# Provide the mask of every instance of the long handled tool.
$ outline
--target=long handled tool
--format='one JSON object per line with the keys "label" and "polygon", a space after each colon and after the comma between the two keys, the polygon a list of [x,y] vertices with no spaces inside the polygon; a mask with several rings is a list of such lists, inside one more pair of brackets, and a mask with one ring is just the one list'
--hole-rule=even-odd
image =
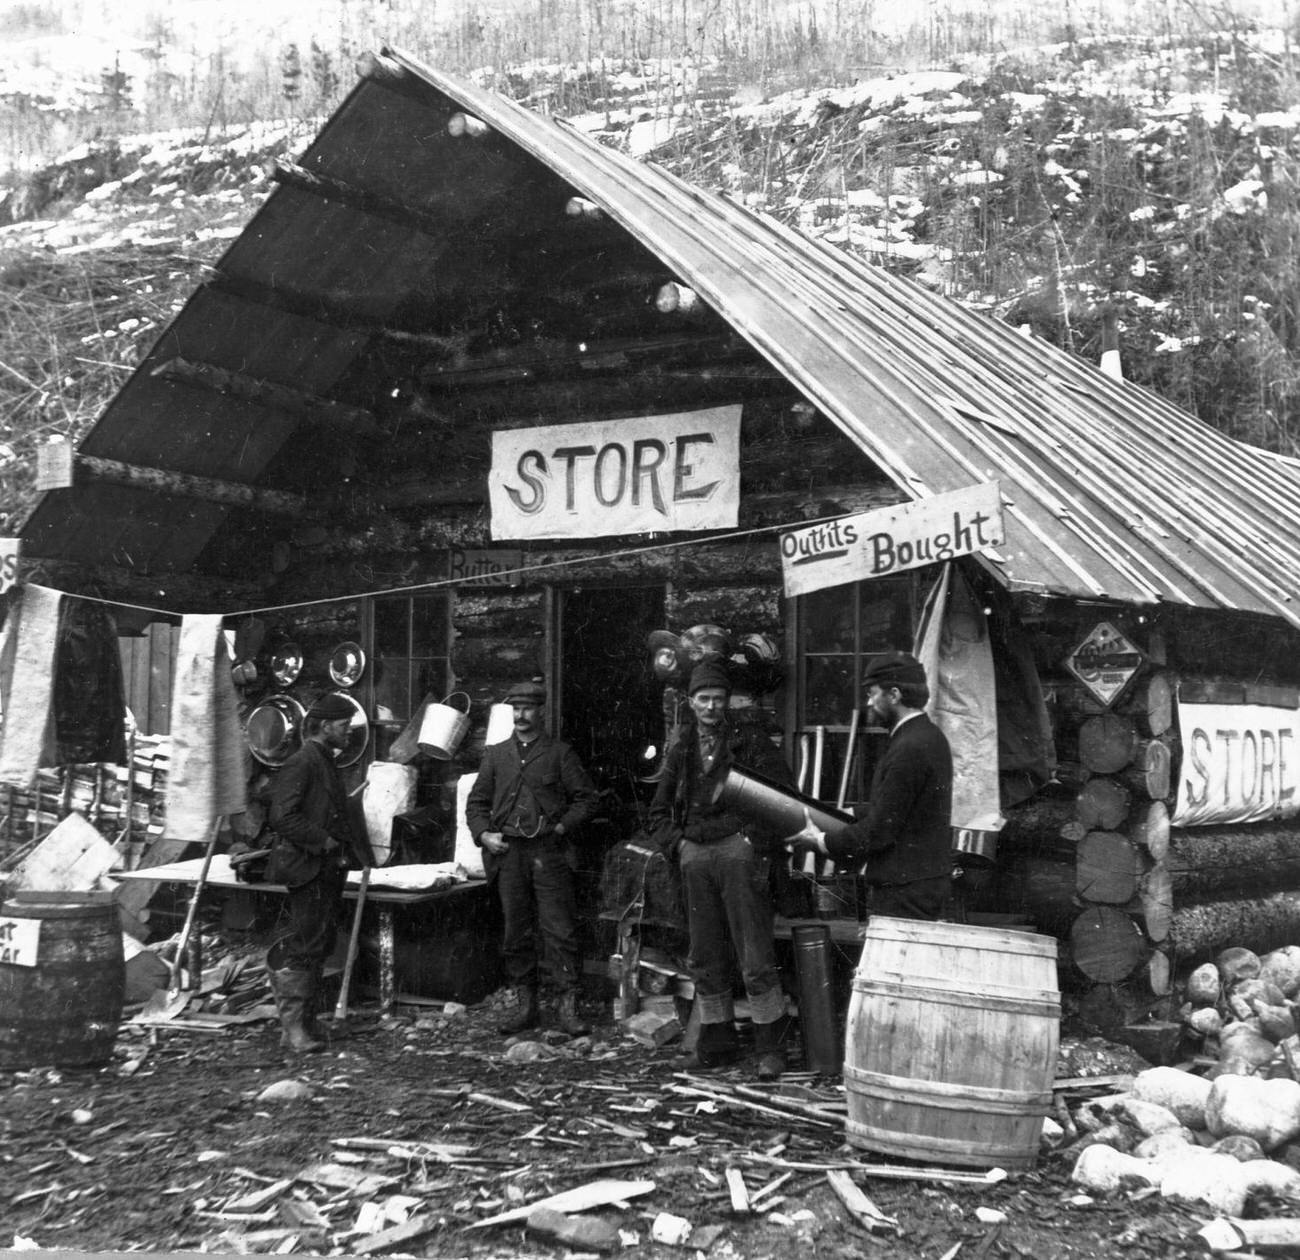
{"label": "long handled tool", "polygon": [[363,867],[358,889],[356,906],[350,933],[347,953],[338,996],[334,1012],[334,1020],[342,1020],[347,1018],[351,977],[358,952],[360,931],[367,890],[372,868],[368,865]]}
{"label": "long handled tool", "polygon": [[[811,776],[808,794],[814,797],[820,797],[826,734],[826,727],[818,724],[815,728],[814,747]],[[816,850],[810,848],[805,851],[803,862],[803,875],[815,879],[818,873],[819,856]]]}
{"label": "long handled tool", "polygon": [[[201,869],[191,898],[171,969],[169,981],[169,994],[175,995],[180,989],[180,971],[195,924],[199,903],[204,890],[223,820],[220,816],[214,822],[207,844]],[[191,985],[197,989],[200,977],[191,976]]]}

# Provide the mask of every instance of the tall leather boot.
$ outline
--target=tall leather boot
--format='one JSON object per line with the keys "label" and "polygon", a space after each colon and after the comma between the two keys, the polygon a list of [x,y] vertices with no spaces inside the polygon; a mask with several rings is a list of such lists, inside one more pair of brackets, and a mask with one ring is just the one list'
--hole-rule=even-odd
{"label": "tall leather boot", "polygon": [[691,1066],[700,1069],[713,1069],[734,1063],[739,1056],[739,1042],[733,1020],[701,1024]]}
{"label": "tall leather boot", "polygon": [[570,1036],[583,1036],[591,1032],[591,1026],[579,1016],[577,1009],[577,994],[575,990],[568,990],[560,995],[557,1012],[557,1020],[559,1028]]}
{"label": "tall leather boot", "polygon": [[268,967],[268,973],[282,1028],[281,1047],[296,1053],[310,1053],[325,1050],[325,1043],[311,1035],[306,1026],[305,1021],[314,986],[314,978],[311,972],[287,969],[274,970]]}
{"label": "tall leather boot", "polygon": [[516,1005],[509,1015],[497,1025],[497,1031],[505,1037],[537,1026],[539,1021],[538,994],[535,986],[520,986],[517,991]]}
{"label": "tall leather boot", "polygon": [[782,1021],[778,1020],[770,1023],[754,1024],[754,1045],[756,1053],[756,1074],[759,1080],[769,1081],[778,1079],[786,1067],[785,1053],[780,1040]]}

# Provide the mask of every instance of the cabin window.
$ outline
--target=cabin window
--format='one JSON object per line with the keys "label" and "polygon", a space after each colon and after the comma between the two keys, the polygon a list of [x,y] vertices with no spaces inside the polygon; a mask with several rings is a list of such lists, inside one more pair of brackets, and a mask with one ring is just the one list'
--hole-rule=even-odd
{"label": "cabin window", "polygon": [[[793,761],[805,791],[833,804],[840,795],[854,709],[861,714],[844,800],[850,805],[865,799],[872,768],[881,748],[883,732],[870,728],[861,677],[872,656],[888,650],[911,650],[918,606],[916,582],[911,574],[831,587],[798,598],[794,608],[798,674]],[[820,777],[815,779],[820,742]]]}
{"label": "cabin window", "polygon": [[375,598],[372,607],[375,721],[404,723],[412,717],[424,697],[430,694],[441,700],[450,690],[449,654],[451,598],[445,591],[408,596]]}

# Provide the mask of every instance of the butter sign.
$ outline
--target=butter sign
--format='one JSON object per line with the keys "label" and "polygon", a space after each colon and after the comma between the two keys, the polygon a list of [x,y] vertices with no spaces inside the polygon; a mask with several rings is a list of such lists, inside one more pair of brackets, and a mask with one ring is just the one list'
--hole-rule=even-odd
{"label": "butter sign", "polygon": [[993,481],[878,511],[846,517],[782,534],[780,539],[785,595],[791,597],[836,585],[884,576],[971,554],[1005,540],[1000,483]]}

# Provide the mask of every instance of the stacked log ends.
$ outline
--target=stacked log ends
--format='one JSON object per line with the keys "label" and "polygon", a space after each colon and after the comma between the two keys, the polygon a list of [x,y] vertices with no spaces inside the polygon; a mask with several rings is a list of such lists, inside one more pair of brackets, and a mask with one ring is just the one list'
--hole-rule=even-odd
{"label": "stacked log ends", "polygon": [[1101,983],[1111,983],[1125,979],[1147,960],[1150,951],[1141,929],[1129,914],[1113,906],[1091,906],[1076,918],[1070,928],[1071,957],[1076,967],[1090,980]]}

